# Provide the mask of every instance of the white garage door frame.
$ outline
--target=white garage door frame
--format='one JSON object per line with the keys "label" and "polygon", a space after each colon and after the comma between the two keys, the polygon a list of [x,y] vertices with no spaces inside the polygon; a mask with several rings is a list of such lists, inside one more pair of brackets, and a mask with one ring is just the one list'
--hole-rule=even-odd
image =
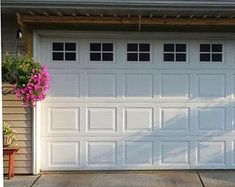
{"label": "white garage door frame", "polygon": [[[218,33],[181,33],[183,32],[177,33],[157,33],[123,32],[86,32],[64,31],[46,31],[40,30],[42,31],[35,31],[33,35],[33,56],[40,61],[41,57],[40,56],[40,51],[41,44],[40,42],[41,38],[45,37],[49,38],[60,37],[68,38],[77,37],[98,38],[96,39],[105,38],[113,38],[118,39],[118,38],[122,39],[126,38],[127,39],[158,39],[165,40],[163,39],[172,40],[185,40],[189,39],[208,40],[222,40],[235,39],[235,35],[231,33],[230,34]],[[33,112],[33,173],[36,174],[40,172],[41,166],[41,109],[41,103],[39,102],[36,106]],[[229,83],[232,84],[232,82]]]}

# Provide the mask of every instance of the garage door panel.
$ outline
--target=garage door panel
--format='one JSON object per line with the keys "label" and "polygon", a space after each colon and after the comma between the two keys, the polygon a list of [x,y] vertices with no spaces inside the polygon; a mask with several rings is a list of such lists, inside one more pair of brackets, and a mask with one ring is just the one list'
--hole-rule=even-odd
{"label": "garage door panel", "polygon": [[80,95],[80,81],[79,83],[80,78],[79,74],[73,74],[75,75],[67,74],[52,74],[51,77],[50,89],[49,90],[48,97],[79,97]]}
{"label": "garage door panel", "polygon": [[161,131],[170,131],[179,132],[177,131],[183,132],[181,131],[186,132],[190,131],[190,108],[186,107],[162,107],[160,110],[161,129]]}
{"label": "garage door panel", "polygon": [[107,108],[109,107],[103,108],[105,107],[101,108],[95,107],[97,108],[87,108],[87,131],[116,131],[117,129],[117,108]]}
{"label": "garage door panel", "polygon": [[188,98],[190,97],[190,78],[189,74],[161,74],[160,77],[160,85],[161,85],[160,89],[161,97],[166,98]]}
{"label": "garage door panel", "polygon": [[[235,86],[234,61],[234,42],[218,40],[181,40],[173,41],[168,38],[147,40],[138,38],[128,41],[119,37],[111,40],[88,38],[73,38],[73,42],[77,43],[76,61],[70,62],[65,59],[60,62],[52,60],[51,46],[53,39],[42,40],[42,49],[46,53],[51,53],[44,55],[43,60],[48,65],[52,80],[48,96],[42,104],[42,170],[96,170],[109,169],[113,170],[120,169],[192,169],[235,168],[235,138],[235,104],[234,100]],[[200,61],[200,44],[214,44],[222,44],[222,62],[216,62],[212,60],[205,62]],[[102,46],[104,42],[113,43],[113,61],[104,61],[102,48],[96,53],[100,53],[101,59],[93,62],[90,58],[90,43],[98,43]],[[183,51],[164,51],[164,44],[170,44],[176,48],[177,44],[186,44],[186,59],[184,63],[176,60],[177,54]],[[149,56],[151,60],[144,62],[139,58],[141,52],[138,48],[140,42],[150,44]],[[138,61],[127,61],[127,53],[136,53]],[[127,43],[135,43],[138,51],[127,51]],[[164,61],[165,53],[171,53],[175,59],[171,62]],[[214,54],[212,50],[209,55],[211,59]],[[61,42],[67,42],[65,37]]]}
{"label": "garage door panel", "polygon": [[105,73],[101,74],[96,74],[92,73],[94,74],[87,74],[87,97],[116,97],[117,95],[117,78],[116,74],[109,74]]}
{"label": "garage door panel", "polygon": [[205,97],[209,98],[218,97],[225,97],[226,91],[226,83],[225,74],[198,74],[197,76],[198,80],[197,85],[197,96],[200,97]]}
{"label": "garage door panel", "polygon": [[153,74],[146,74],[142,73],[142,74],[129,73],[124,75],[124,97],[153,97],[153,89],[154,91],[153,84]]}
{"label": "garage door panel", "polygon": [[161,157],[160,161],[161,165],[189,165],[190,163],[190,142],[188,141],[161,141],[160,144],[160,153]]}

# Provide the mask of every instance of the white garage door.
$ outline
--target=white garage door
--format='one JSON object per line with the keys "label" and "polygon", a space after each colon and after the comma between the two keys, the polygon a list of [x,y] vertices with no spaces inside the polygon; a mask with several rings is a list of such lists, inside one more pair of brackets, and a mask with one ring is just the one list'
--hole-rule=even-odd
{"label": "white garage door", "polygon": [[235,140],[234,126],[235,108],[234,100],[235,82],[235,42],[231,40],[209,39],[189,39],[177,40],[166,37],[159,39],[136,37],[131,34],[120,37],[88,37],[40,38],[40,60],[48,66],[52,78],[51,87],[47,98],[42,104],[42,127],[41,131],[42,153],[41,170],[86,170],[93,169],[97,170],[116,169],[166,169],[223,168],[235,168],[235,154],[234,150]]}

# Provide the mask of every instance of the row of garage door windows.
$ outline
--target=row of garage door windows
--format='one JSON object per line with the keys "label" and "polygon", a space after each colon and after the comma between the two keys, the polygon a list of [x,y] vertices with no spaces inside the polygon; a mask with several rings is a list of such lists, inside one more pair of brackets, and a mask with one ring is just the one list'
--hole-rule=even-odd
{"label": "row of garage door windows", "polygon": [[[128,62],[150,62],[150,56],[151,50],[150,43],[127,43],[126,52],[126,58]],[[77,48],[76,43],[58,42],[52,42],[52,61],[76,61],[76,56]],[[180,43],[164,43],[163,46],[163,62],[186,62],[187,49],[186,44]],[[89,49],[89,53],[90,61],[96,61],[94,62],[105,61],[113,61],[114,50],[113,43],[90,43]],[[200,62],[222,62],[223,48],[222,44],[200,44]]]}

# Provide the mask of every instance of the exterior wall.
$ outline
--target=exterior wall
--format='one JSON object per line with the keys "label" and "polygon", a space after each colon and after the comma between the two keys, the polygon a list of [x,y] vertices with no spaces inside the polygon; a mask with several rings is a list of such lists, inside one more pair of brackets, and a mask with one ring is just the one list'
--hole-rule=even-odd
{"label": "exterior wall", "polygon": [[[12,92],[11,94],[12,86],[13,85],[5,84],[3,86],[3,120],[9,121],[13,124],[16,129],[17,133],[17,141],[15,142],[20,148],[18,152],[15,157],[15,173],[21,174],[26,173],[32,173],[32,110],[29,108],[24,108],[19,100],[17,100],[15,96]],[[14,15],[11,16],[7,15],[2,15],[2,20],[4,20],[2,23],[2,50],[4,54],[5,52],[12,53],[23,53],[23,43],[21,40],[17,42],[16,39],[16,34],[18,27],[16,20],[16,16]],[[4,156],[4,172],[7,172],[8,158]]]}

